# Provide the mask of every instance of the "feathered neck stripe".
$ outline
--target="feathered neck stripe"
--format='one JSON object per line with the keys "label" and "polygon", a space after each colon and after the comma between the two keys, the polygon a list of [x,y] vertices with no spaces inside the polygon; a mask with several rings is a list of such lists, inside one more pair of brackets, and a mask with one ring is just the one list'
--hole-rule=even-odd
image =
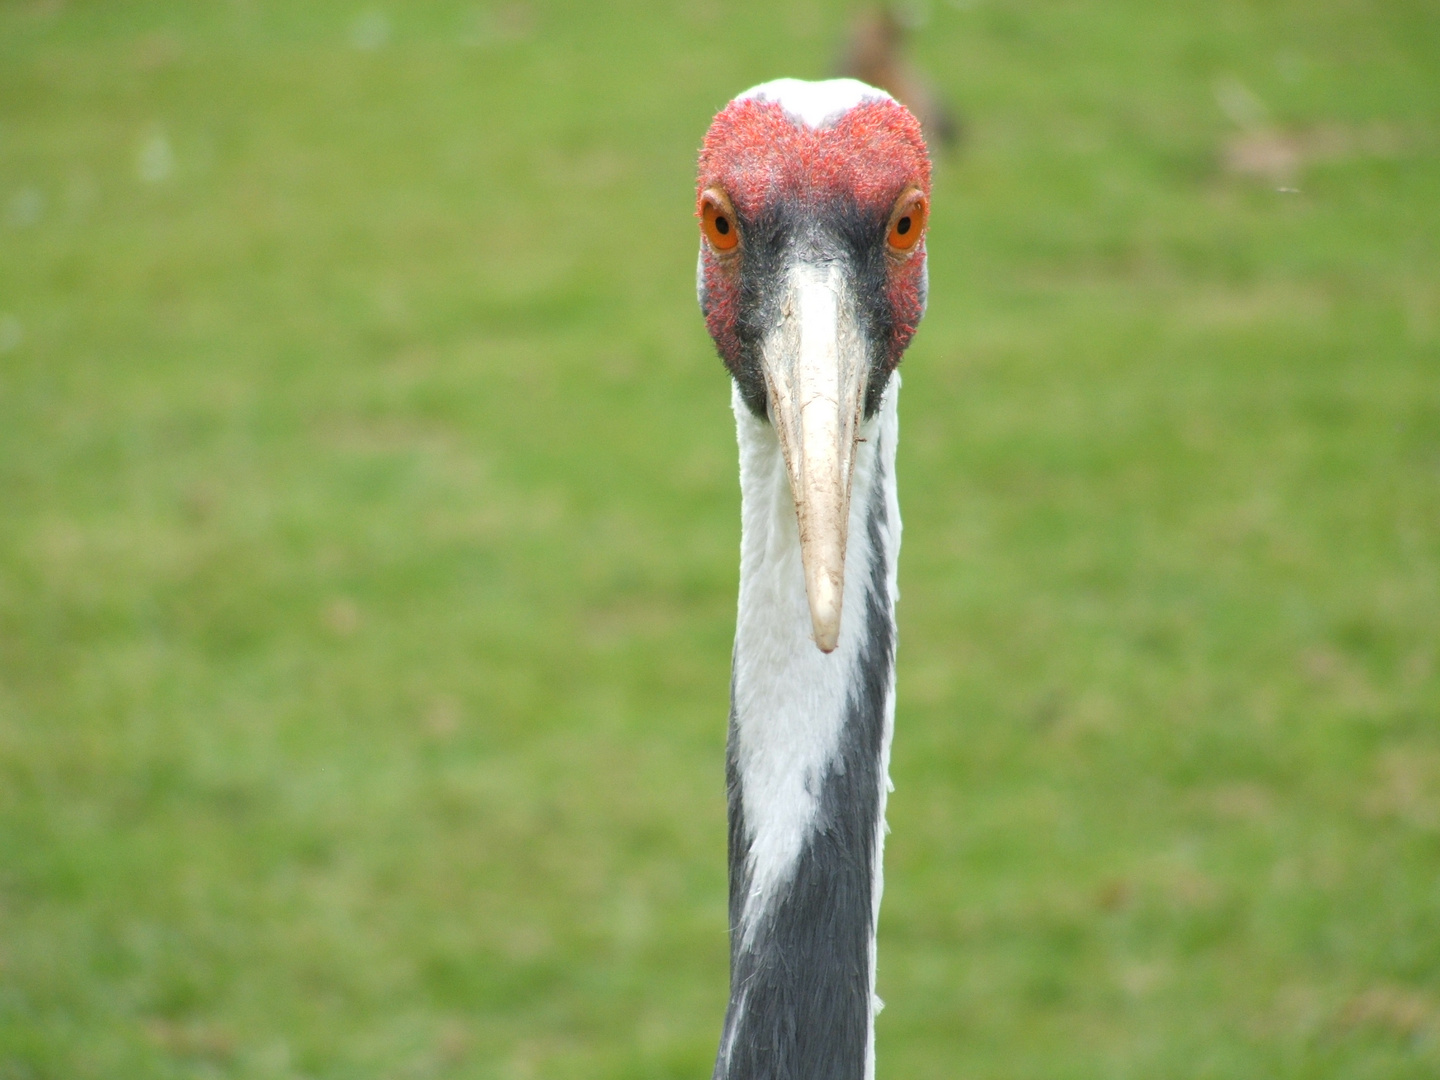
{"label": "feathered neck stripe", "polygon": [[823,655],[812,641],[793,500],[775,432],[735,395],[742,487],[742,560],[727,761],[730,829],[731,999],[715,1073],[717,1080],[860,1080],[873,1076],[874,928],[882,884],[881,857],[893,711],[894,610],[900,525],[894,478],[899,376],[894,375],[885,389],[882,405],[862,429],[852,488],[841,635],[835,652]]}

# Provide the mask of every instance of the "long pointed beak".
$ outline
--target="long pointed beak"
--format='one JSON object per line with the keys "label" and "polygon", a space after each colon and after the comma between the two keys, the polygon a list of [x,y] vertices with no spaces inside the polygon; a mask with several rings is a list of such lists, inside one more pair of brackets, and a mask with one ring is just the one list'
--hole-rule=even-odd
{"label": "long pointed beak", "polygon": [[845,273],[834,264],[800,264],[794,268],[781,306],[780,321],[761,347],[772,422],[778,434],[796,508],[803,565],[815,643],[826,654],[834,650],[839,641],[851,486],[868,363]]}

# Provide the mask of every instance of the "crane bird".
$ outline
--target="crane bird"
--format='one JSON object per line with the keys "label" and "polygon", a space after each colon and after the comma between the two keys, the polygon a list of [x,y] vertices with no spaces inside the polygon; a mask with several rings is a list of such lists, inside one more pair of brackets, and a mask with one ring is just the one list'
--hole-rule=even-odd
{"label": "crane bird", "polygon": [[852,79],[811,82],[786,79],[762,84],[734,99],[714,118],[700,153],[696,208],[702,231],[696,288],[708,329],[730,374],[739,445],[742,498],[741,568],[727,751],[731,990],[713,1078],[726,1080],[870,1080],[874,1073],[875,946],[894,696],[896,565],[901,531],[894,472],[900,359],[924,310],[927,292],[924,238],[929,210],[930,166],[919,122],[887,93]]}

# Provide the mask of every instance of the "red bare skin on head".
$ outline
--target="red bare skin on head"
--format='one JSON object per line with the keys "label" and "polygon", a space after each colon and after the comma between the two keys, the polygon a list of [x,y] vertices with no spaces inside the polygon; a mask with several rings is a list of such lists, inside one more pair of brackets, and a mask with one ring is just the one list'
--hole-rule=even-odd
{"label": "red bare skin on head", "polygon": [[821,198],[847,193],[861,205],[887,212],[906,186],[917,186],[929,196],[930,166],[918,121],[902,106],[890,100],[866,101],[843,114],[833,126],[817,130],[791,120],[778,103],[749,99],[732,103],[713,120],[700,154],[699,191],[711,186],[723,187],[741,215],[752,215],[768,202],[780,196]]}
{"label": "red bare skin on head", "polygon": [[[732,103],[715,118],[704,140],[700,156],[697,192],[697,217],[703,192],[710,187],[725,191],[741,219],[752,218],[778,202],[822,205],[844,199],[884,221],[903,192],[916,188],[930,198],[930,165],[919,123],[904,107],[890,100],[865,101],[846,112],[832,125],[818,130],[789,118],[779,103],[748,99]],[[728,365],[737,365],[741,346],[735,332],[740,294],[737,258],[721,258],[706,244],[701,244],[707,301],[706,325]],[[893,369],[914,332],[922,311],[922,284],[925,253],[923,237],[908,253],[889,262],[887,295],[894,318],[888,360]],[[743,241],[735,256],[743,259]]]}

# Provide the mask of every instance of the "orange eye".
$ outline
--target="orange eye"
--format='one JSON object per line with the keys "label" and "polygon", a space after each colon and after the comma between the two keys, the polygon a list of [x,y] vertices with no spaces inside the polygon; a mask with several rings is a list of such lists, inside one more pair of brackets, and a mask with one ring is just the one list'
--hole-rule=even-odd
{"label": "orange eye", "polygon": [[739,233],[734,211],[724,193],[716,189],[709,189],[701,196],[701,226],[707,241],[718,251],[725,252],[734,249],[739,242]]}
{"label": "orange eye", "polygon": [[891,218],[887,242],[893,250],[904,252],[914,248],[925,230],[928,216],[928,202],[920,192],[912,190],[905,193],[898,202]]}

